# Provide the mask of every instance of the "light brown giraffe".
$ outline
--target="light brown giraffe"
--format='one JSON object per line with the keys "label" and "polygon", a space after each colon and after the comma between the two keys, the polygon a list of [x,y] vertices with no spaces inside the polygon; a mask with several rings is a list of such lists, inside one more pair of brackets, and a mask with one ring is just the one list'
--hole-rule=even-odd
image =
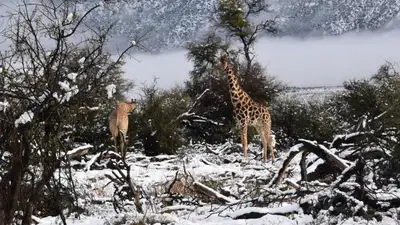
{"label": "light brown giraffe", "polygon": [[126,135],[128,128],[129,122],[128,117],[128,113],[129,113],[135,110],[136,106],[136,100],[131,99],[131,101],[129,102],[118,102],[114,110],[110,113],[109,120],[109,129],[114,140],[115,147],[115,151],[118,152],[117,141],[118,143],[118,138],[120,139],[120,143],[121,153],[122,158],[125,159],[126,153]]}
{"label": "light brown giraffe", "polygon": [[221,63],[226,74],[228,78],[230,95],[233,106],[233,112],[235,120],[241,131],[241,142],[243,146],[244,154],[246,162],[248,160],[247,151],[247,129],[249,125],[255,127],[261,138],[263,146],[263,157],[265,163],[267,160],[267,148],[271,156],[272,161],[276,160],[275,159],[273,150],[274,138],[271,134],[271,119],[268,107],[260,103],[254,101],[241,87],[239,83],[238,78],[234,73],[232,67],[228,64],[228,55],[223,55],[220,59]]}

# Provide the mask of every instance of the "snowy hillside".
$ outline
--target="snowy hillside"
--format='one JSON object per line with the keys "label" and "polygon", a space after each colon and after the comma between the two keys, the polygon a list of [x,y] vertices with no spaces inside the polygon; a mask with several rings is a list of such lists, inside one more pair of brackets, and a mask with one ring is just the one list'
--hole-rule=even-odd
{"label": "snowy hillside", "polygon": [[[149,0],[145,1],[131,0],[118,1],[113,7],[113,13],[102,11],[96,11],[91,17],[91,22],[103,24],[116,23],[114,35],[121,38],[131,38],[152,31],[148,34],[147,46],[154,50],[180,47],[184,46],[187,41],[195,39],[207,26],[210,13],[216,0],[206,0],[202,1],[192,0],[171,1],[167,0]],[[398,28],[397,17],[400,10],[400,1],[396,0],[328,0],[285,0],[283,1],[271,1],[271,13],[262,17],[278,16],[277,20],[280,30],[278,35],[286,35],[300,37],[312,35],[338,35],[349,31],[360,30],[393,29]],[[97,1],[85,1],[81,7],[87,9]]]}

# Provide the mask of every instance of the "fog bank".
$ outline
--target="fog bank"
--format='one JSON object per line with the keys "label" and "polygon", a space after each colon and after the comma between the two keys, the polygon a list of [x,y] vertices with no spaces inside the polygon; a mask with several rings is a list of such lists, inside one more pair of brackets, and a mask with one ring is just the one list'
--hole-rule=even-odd
{"label": "fog bank", "polygon": [[[396,63],[400,61],[400,52],[397,46],[400,39],[400,31],[395,30],[384,33],[376,32],[349,33],[341,36],[336,36],[300,39],[288,37],[276,38],[264,38],[259,40],[255,46],[256,58],[266,67],[269,74],[275,76],[280,80],[292,86],[307,86],[340,85],[345,81],[354,78],[360,78],[369,76],[376,72],[380,65],[388,61]],[[192,67],[192,63],[186,60],[186,50],[178,50],[173,52],[152,55],[148,54],[135,54],[134,57],[141,62],[131,59],[126,59],[127,63],[124,68],[127,78],[134,79],[139,85],[143,82],[152,83],[154,76],[159,77],[158,86],[165,88],[171,87],[172,85],[181,83],[188,78],[188,72]],[[137,89],[131,93],[137,93]]]}

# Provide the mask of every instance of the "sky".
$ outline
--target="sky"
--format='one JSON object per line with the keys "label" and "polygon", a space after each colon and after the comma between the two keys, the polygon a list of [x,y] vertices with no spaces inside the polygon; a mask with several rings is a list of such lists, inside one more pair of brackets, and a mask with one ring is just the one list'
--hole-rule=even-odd
{"label": "sky", "polygon": [[[400,39],[400,30],[394,30],[387,32],[360,32],[362,33],[351,32],[340,36],[299,39],[287,37],[281,38],[264,38],[259,40],[255,47],[256,57],[266,68],[268,74],[276,77],[287,84],[293,86],[331,86],[340,85],[345,81],[350,79],[368,77],[372,75],[377,71],[379,67],[387,61],[394,63],[400,62],[400,52],[397,46]],[[135,80],[139,86],[144,82],[149,83],[153,82],[154,76],[158,77],[158,86],[162,88],[167,88],[181,83],[188,78],[188,72],[192,67],[192,63],[186,60],[186,50],[177,50],[172,52],[154,55],[146,54],[134,54],[135,59],[127,59],[127,63],[124,68],[126,72],[126,78]],[[131,94],[136,95],[137,90],[133,90]]]}

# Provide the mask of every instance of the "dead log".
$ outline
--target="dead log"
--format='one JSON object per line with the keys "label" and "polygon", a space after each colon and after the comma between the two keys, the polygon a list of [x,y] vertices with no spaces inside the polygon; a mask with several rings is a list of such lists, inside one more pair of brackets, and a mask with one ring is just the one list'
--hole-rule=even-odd
{"label": "dead log", "polygon": [[216,198],[222,202],[232,204],[238,202],[237,200],[230,198],[209,187],[197,181],[196,180],[193,184],[194,188],[195,188],[200,192],[210,197]]}
{"label": "dead log", "polygon": [[294,189],[300,188],[299,187],[299,185],[295,182],[289,179],[286,179],[285,181],[288,185],[288,186],[293,188]]}
{"label": "dead log", "polygon": [[338,148],[342,146],[342,144],[347,144],[352,143],[359,142],[362,140],[364,140],[366,135],[370,135],[370,133],[358,132],[353,133],[344,135],[337,135],[331,143],[330,148]]}
{"label": "dead log", "polygon": [[195,210],[197,206],[183,205],[176,205],[172,206],[168,206],[164,207],[161,209],[161,213],[170,213],[183,210],[192,211],[194,211]]}
{"label": "dead log", "polygon": [[89,148],[92,148],[93,146],[89,144],[87,145],[81,146],[67,152],[66,155],[67,159],[69,160],[74,159],[81,156],[88,154]]}
{"label": "dead log", "polygon": [[298,144],[294,146],[290,149],[290,151],[289,155],[285,160],[281,168],[278,172],[276,176],[272,180],[272,181],[269,185],[269,186],[281,184],[280,183],[291,161],[296,155],[305,150],[303,147],[303,144]]}
{"label": "dead log", "polygon": [[255,219],[260,218],[268,214],[279,215],[284,215],[290,213],[298,213],[300,209],[299,205],[298,204],[294,204],[292,205],[288,205],[281,207],[273,208],[269,208],[249,207],[240,209],[235,211],[231,213],[229,213],[229,217],[236,220],[239,219]]}
{"label": "dead log", "polygon": [[[312,152],[320,158],[326,161],[333,169],[332,171],[339,170],[337,171],[342,171],[348,168],[350,163],[346,160],[342,159],[330,151],[324,146],[308,140],[300,139],[299,140],[300,143],[292,147],[290,151],[289,155],[285,160],[281,168],[276,176],[272,180],[269,186],[276,185],[280,184],[289,164],[294,157],[301,152],[305,152],[302,154],[307,154],[308,152]],[[302,179],[306,178],[306,171],[302,171]]]}
{"label": "dead log", "polygon": [[341,158],[330,151],[325,146],[309,141],[310,140],[299,139],[299,142],[302,143],[304,148],[318,156],[318,157],[323,159],[331,165],[337,168],[341,171],[345,170],[348,166],[348,161]]}
{"label": "dead log", "polygon": [[121,160],[122,158],[123,157],[119,154],[113,151],[105,151],[105,152],[101,154],[101,159],[112,159]]}
{"label": "dead log", "polygon": [[40,219],[40,218],[33,215],[32,216],[32,223],[33,221],[35,225],[36,224],[43,223],[42,219]]}

